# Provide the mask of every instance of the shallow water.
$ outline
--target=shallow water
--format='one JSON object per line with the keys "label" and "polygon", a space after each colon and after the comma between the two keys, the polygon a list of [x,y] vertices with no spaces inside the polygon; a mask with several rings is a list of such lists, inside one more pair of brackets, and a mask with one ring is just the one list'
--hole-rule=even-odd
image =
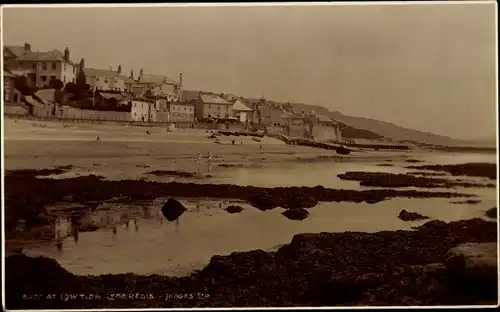
{"label": "shallow water", "polygon": [[[193,199],[179,199],[189,209],[177,221],[169,222],[158,212],[166,198],[159,198],[152,202],[136,202],[132,204],[114,201],[103,203],[96,212],[87,212],[82,219],[82,223],[99,225],[100,229],[93,232],[80,232],[77,241],[71,236],[65,237],[72,224],[67,215],[61,214],[55,230],[62,237],[62,250],[56,247],[56,239],[25,246],[24,252],[29,255],[45,255],[55,259],[64,267],[77,275],[133,272],[143,274],[185,275],[206,265],[213,255],[226,255],[232,252],[259,249],[272,250],[291,241],[294,234],[306,233],[354,231],[371,232],[386,230],[409,229],[426,221],[404,222],[397,217],[402,209],[423,214],[431,218],[446,221],[483,217],[486,210],[496,206],[496,189],[492,188],[468,189],[418,189],[426,191],[453,191],[477,195],[482,202],[478,204],[453,204],[449,202],[461,199],[419,199],[397,198],[373,204],[359,203],[322,203],[308,210],[311,216],[302,221],[289,220],[281,214],[285,209],[279,208],[264,212],[237,200]],[[311,162],[271,161],[260,163],[254,160],[249,167],[237,168],[224,168],[217,165],[228,161],[215,159],[211,166],[205,160],[198,164],[189,154],[183,164],[182,156],[170,163],[155,162],[147,163],[147,168],[138,165],[137,157],[127,157],[115,162],[104,156],[100,162],[97,158],[91,160],[91,170],[83,165],[55,178],[92,174],[100,174],[111,180],[143,178],[156,181],[188,181],[198,183],[220,183],[269,187],[288,186],[312,186],[321,185],[328,188],[360,189],[359,182],[340,180],[336,175],[348,171],[374,171],[400,173],[418,170],[405,168],[410,165],[463,163],[468,162],[496,162],[496,154],[412,153],[396,152],[387,154],[377,153],[372,157],[358,158],[354,157],[327,159]],[[186,170],[194,167],[203,175],[211,174],[212,178],[196,179],[183,179],[175,177],[158,177],[144,173],[154,170]],[[240,204],[244,209],[242,213],[230,214],[223,210],[230,204]],[[489,179],[465,177],[437,177],[477,182],[492,183]],[[68,208],[68,203],[51,206],[50,210]],[[422,163],[407,163],[406,158],[420,159]],[[233,156],[235,160],[250,157],[243,155]],[[390,167],[376,166],[383,163],[391,163]]]}

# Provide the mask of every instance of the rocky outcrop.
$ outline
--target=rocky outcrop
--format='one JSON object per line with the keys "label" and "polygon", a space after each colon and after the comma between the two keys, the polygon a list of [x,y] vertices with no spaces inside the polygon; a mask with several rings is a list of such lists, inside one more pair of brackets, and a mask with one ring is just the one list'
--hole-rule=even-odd
{"label": "rocky outcrop", "polygon": [[5,177],[5,201],[8,219],[6,223],[10,228],[15,227],[18,219],[26,219],[28,215],[47,214],[44,207],[63,200],[83,203],[104,201],[113,198],[126,196],[128,201],[143,200],[152,200],[159,197],[200,197],[238,199],[244,200],[261,210],[272,209],[279,206],[286,208],[307,208],[314,207],[319,201],[328,202],[365,202],[374,203],[396,197],[423,198],[455,198],[470,197],[474,195],[452,192],[428,192],[412,190],[356,190],[330,189],[322,187],[281,187],[269,188],[220,184],[181,183],[177,182],[166,183],[140,180],[127,180],[115,181],[105,180],[101,177],[93,175],[64,179],[55,179],[37,178],[35,173],[29,174],[14,174],[8,173]]}
{"label": "rocky outcrop", "polygon": [[225,210],[229,213],[231,214],[238,213],[239,213],[243,211],[243,208],[241,206],[237,205],[232,205],[228,206]]}
{"label": "rocky outcrop", "polygon": [[466,200],[464,201],[452,201],[449,203],[456,204],[476,204],[481,203],[481,200]]}
{"label": "rocky outcrop", "polygon": [[[478,219],[454,222],[430,221],[412,231],[385,231],[374,233],[346,232],[340,233],[299,234],[294,236],[291,242],[281,247],[275,252],[267,252],[260,250],[234,253],[228,256],[214,256],[205,268],[186,277],[174,278],[157,275],[143,276],[132,274],[89,276],[74,276],[58,266],[52,259],[34,259],[23,256],[6,260],[6,309],[112,308],[221,307],[255,307],[380,305],[459,305],[497,302],[496,286],[480,279],[468,279],[467,288],[455,287],[450,280],[453,276],[439,263],[445,263],[449,257],[451,249],[462,244],[483,242],[496,243],[498,224]],[[142,293],[155,294],[154,298],[147,300],[142,299],[110,300],[103,298],[99,300],[22,300],[21,293],[44,293],[49,292],[74,292],[90,294],[122,293],[129,294]],[[175,298],[167,300],[158,296],[165,293],[194,294],[198,293],[209,294],[201,300],[196,297],[190,300]],[[481,291],[468,291],[474,288]]]}
{"label": "rocky outcrop", "polygon": [[411,175],[409,174],[400,174],[380,172],[364,172],[352,171],[337,175],[341,179],[359,181],[361,186],[392,187],[409,187],[432,188],[448,188],[461,187],[468,188],[472,187],[476,188],[483,187],[496,187],[496,184],[487,184],[451,181],[447,179],[431,178]]}
{"label": "rocky outcrop", "polygon": [[408,166],[407,168],[423,170],[440,171],[447,172],[454,176],[465,176],[480,177],[484,177],[495,180],[497,176],[497,165],[494,163],[464,163],[466,164],[446,165],[430,165],[412,166]]}
{"label": "rocky outcrop", "polygon": [[404,209],[400,212],[398,218],[404,221],[413,221],[429,219],[429,217],[413,212],[409,212]]}
{"label": "rocky outcrop", "polygon": [[[445,264],[448,270],[449,277],[454,288],[461,292],[468,292],[477,295],[485,295],[477,292],[488,292],[492,296],[498,293],[497,287],[498,283],[498,275],[497,262],[498,264],[497,251],[498,245],[495,241],[494,243],[469,243],[461,244],[449,250],[447,256]],[[478,290],[478,285],[482,286]]]}
{"label": "rocky outcrop", "polygon": [[305,209],[300,208],[296,209],[289,209],[285,210],[282,214],[287,218],[291,220],[294,220],[301,221],[305,219],[309,216],[309,212]]}
{"label": "rocky outcrop", "polygon": [[169,198],[164,204],[161,209],[162,213],[168,221],[174,221],[178,219],[187,209],[178,201],[173,198]]}
{"label": "rocky outcrop", "polygon": [[498,210],[495,206],[494,208],[492,208],[488,210],[487,210],[485,214],[490,218],[497,219]]}

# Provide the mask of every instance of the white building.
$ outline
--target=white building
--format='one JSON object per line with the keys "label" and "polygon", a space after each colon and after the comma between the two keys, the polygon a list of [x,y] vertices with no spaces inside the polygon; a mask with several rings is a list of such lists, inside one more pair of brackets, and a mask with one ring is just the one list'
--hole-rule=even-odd
{"label": "white building", "polygon": [[123,75],[122,74],[121,64],[116,71],[110,70],[105,70],[89,68],[84,68],[84,71],[86,79],[86,83],[90,85],[93,90],[112,91],[127,91],[126,81],[129,78]]}
{"label": "white building", "polygon": [[245,105],[241,100],[237,99],[236,99],[232,107],[232,110],[235,118],[236,116],[241,123],[245,123],[250,120],[253,112],[253,109],[250,108]]}
{"label": "white building", "polygon": [[156,119],[156,101],[143,98],[133,98],[131,105],[131,117],[133,121],[150,122],[154,122]]}
{"label": "white building", "polygon": [[22,68],[29,71],[28,78],[35,86],[40,87],[48,85],[51,81],[60,80],[65,84],[72,82],[76,82],[76,78],[78,74],[78,65],[70,60],[70,52],[68,48],[65,49],[64,54],[57,50],[53,50],[46,52],[32,52],[31,47],[27,45],[27,51],[16,60]]}

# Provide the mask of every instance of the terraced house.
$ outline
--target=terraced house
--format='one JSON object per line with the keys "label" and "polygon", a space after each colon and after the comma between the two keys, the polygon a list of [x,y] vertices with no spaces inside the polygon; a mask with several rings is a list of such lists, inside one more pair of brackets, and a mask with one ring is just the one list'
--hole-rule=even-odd
{"label": "terraced house", "polygon": [[28,79],[37,87],[42,87],[57,79],[62,81],[65,84],[72,82],[76,82],[76,77],[78,73],[79,65],[70,59],[70,51],[66,47],[63,54],[58,50],[55,49],[47,52],[32,52],[30,46],[28,45],[24,54],[16,59],[20,67],[28,71]]}
{"label": "terraced house", "polygon": [[145,74],[141,68],[139,75],[132,85],[133,92],[135,96],[148,96],[161,97],[166,98],[168,102],[176,102],[180,100],[180,92],[182,85],[182,73],[179,77],[179,81],[176,81],[170,78],[163,75]]}
{"label": "terraced house", "polygon": [[86,83],[90,85],[93,90],[110,91],[126,91],[127,89],[126,82],[130,79],[122,74],[122,68],[120,64],[116,71],[111,70],[107,70],[88,68],[84,68],[84,72],[86,77]]}
{"label": "terraced house", "polygon": [[198,91],[182,91],[182,101],[194,104],[195,115],[196,119],[200,121],[208,119],[226,119],[233,118],[233,113],[232,109],[233,103],[229,102],[224,99],[219,95],[211,93]]}

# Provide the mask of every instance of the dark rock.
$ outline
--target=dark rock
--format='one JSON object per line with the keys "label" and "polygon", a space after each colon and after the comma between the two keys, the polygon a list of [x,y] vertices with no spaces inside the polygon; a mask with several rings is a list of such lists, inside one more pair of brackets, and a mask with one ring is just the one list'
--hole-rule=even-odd
{"label": "dark rock", "polygon": [[446,165],[432,165],[410,166],[406,168],[425,170],[440,171],[447,172],[454,176],[465,176],[484,177],[489,178],[495,180],[497,176],[497,165],[494,163],[464,163],[466,164]]}
{"label": "dark rock", "polygon": [[241,206],[237,205],[232,205],[228,206],[225,210],[229,213],[233,214],[234,213],[239,213],[244,210],[243,209]]}
{"label": "dark rock", "polygon": [[277,207],[278,205],[269,194],[263,192],[260,194],[256,194],[250,197],[248,201],[253,206],[258,209],[262,211],[273,209]]}
{"label": "dark rock", "polygon": [[498,211],[496,210],[499,210],[495,207],[496,208],[492,208],[485,212],[486,216],[491,217],[489,218],[497,219],[497,215]]}
{"label": "dark rock", "polygon": [[309,216],[309,212],[305,209],[299,208],[297,209],[288,209],[282,213],[284,216],[291,220],[294,220],[301,221],[305,219]]}
{"label": "dark rock", "polygon": [[[498,273],[498,266],[497,252],[498,244],[496,243],[469,243],[461,244],[453,248],[448,251],[445,264],[448,270],[450,280],[453,287],[469,292],[488,292],[490,296],[497,295]],[[483,296],[487,294],[479,294]]]}
{"label": "dark rock", "polygon": [[407,159],[406,162],[411,163],[416,163],[423,162],[422,160],[414,159]]}
{"label": "dark rock", "polygon": [[421,215],[417,213],[411,212],[409,212],[404,209],[400,212],[400,213],[398,217],[402,220],[405,221],[412,221],[429,219],[429,217]]}
{"label": "dark rock", "polygon": [[[414,172],[408,172],[406,173],[412,175],[429,176],[446,176],[449,174],[442,172],[424,172],[416,171]],[[457,179],[456,181],[458,181]]]}
{"label": "dark rock", "polygon": [[475,183],[451,181],[447,179],[432,178],[417,176],[410,174],[399,174],[380,172],[355,172],[345,172],[347,173],[336,175],[341,179],[359,181],[361,186],[392,187],[410,187],[433,188],[442,188],[465,187],[495,187],[495,185]]}
{"label": "dark rock", "polygon": [[456,204],[476,204],[481,203],[481,200],[467,200],[463,201],[453,201],[449,203]]}
{"label": "dark rock", "polygon": [[174,221],[178,219],[187,209],[178,201],[173,198],[169,198],[163,205],[161,210],[163,214],[167,220],[172,221]]}

